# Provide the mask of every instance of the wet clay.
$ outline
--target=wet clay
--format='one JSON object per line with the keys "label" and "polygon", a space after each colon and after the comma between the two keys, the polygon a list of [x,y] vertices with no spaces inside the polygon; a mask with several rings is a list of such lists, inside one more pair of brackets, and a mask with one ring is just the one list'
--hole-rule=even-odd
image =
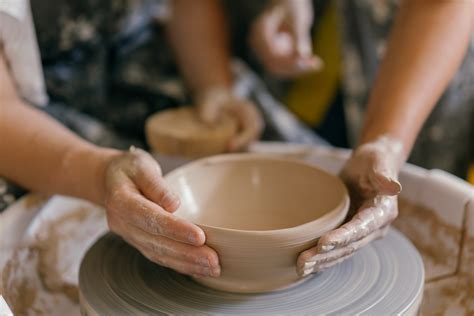
{"label": "wet clay", "polygon": [[[454,273],[456,269],[460,250],[459,247],[461,240],[461,230],[453,225],[448,224],[439,217],[435,211],[418,204],[403,199],[399,199],[399,214],[393,225],[407,236],[421,253],[424,261],[427,274],[425,279],[428,281],[433,278]],[[438,272],[433,271],[434,266]]]}
{"label": "wet clay", "polygon": [[[440,218],[435,211],[406,200],[400,200],[399,205],[399,215],[394,225],[410,238],[422,255],[427,272],[426,285],[422,307],[423,314],[428,315],[474,315],[474,237],[468,233],[467,221],[462,229],[453,225],[448,224]],[[439,273],[441,266],[443,273]],[[433,270],[437,268],[439,272]]]}
{"label": "wet clay", "polygon": [[146,122],[145,130],[147,142],[152,150],[159,153],[193,158],[219,154],[227,151],[229,142],[236,133],[238,129],[237,123],[234,118],[229,115],[222,115],[219,121],[212,125],[205,124],[199,118],[195,107],[185,106],[177,109],[173,109],[157,113],[149,117]]}
{"label": "wet clay", "polygon": [[81,242],[76,233],[66,227],[87,225],[86,220],[90,221],[98,217],[91,213],[91,209],[81,207],[60,217],[55,220],[43,223],[43,228],[29,240],[25,240],[14,252],[11,258],[6,264],[2,273],[1,291],[12,310],[16,314],[21,315],[35,310],[35,314],[45,314],[50,315],[61,306],[77,306],[79,300],[78,298],[77,281],[68,280],[64,278],[64,267],[61,267],[61,255],[65,250],[61,244],[65,239],[75,238],[77,243]]}
{"label": "wet clay", "polygon": [[[8,284],[9,277],[13,275],[14,266],[21,264],[11,259],[6,265],[2,273],[3,278],[2,283],[9,286],[10,288],[7,293],[7,288],[1,290],[5,297],[5,298],[10,307],[15,314],[25,314],[32,309],[33,304],[36,299],[36,294],[37,292],[35,287],[32,283],[25,279],[19,280],[12,284]],[[30,256],[29,260],[33,259]]]}
{"label": "wet clay", "polygon": [[425,309],[427,314],[440,315],[454,314],[457,315],[474,315],[474,211],[471,210],[464,225],[464,238],[462,244],[459,269],[454,277],[440,280],[429,285],[425,295]]}
{"label": "wet clay", "polygon": [[425,315],[463,315],[467,316],[474,315],[474,279],[463,273],[461,273],[454,276],[436,281],[427,285],[426,288],[422,308],[422,310]]}
{"label": "wet clay", "polygon": [[47,201],[48,197],[42,194],[37,193],[33,193],[26,196],[23,200],[24,206],[26,210],[36,209],[40,207]]}

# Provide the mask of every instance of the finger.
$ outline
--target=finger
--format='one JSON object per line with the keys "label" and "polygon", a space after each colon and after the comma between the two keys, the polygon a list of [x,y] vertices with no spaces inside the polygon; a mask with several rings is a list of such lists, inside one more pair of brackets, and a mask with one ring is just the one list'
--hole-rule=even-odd
{"label": "finger", "polygon": [[296,61],[295,65],[296,69],[299,73],[303,73],[311,71],[316,71],[321,70],[324,66],[324,62],[319,57],[315,56],[311,56],[306,58],[300,57],[296,57]]}
{"label": "finger", "polygon": [[287,24],[294,38],[295,49],[300,57],[308,57],[312,55],[311,27],[313,22],[313,10],[311,2],[306,0],[300,0],[285,3],[287,18]]}
{"label": "finger", "polygon": [[132,180],[138,187],[141,192],[150,200],[161,206],[161,207],[170,212],[174,212],[179,208],[180,202],[178,196],[171,191],[161,174],[161,170],[157,162],[149,154],[144,151],[136,148],[133,153],[134,155],[134,170],[129,175]]}
{"label": "finger", "polygon": [[[395,195],[400,193],[402,189],[401,185],[397,179],[398,168],[397,167],[399,163],[398,159],[398,155],[394,155],[389,153],[382,148],[377,148],[379,154],[375,155],[373,163],[373,168],[369,174],[369,181],[376,190],[377,194],[384,195]],[[397,151],[401,150],[401,145],[396,144],[392,144],[388,150]]]}
{"label": "finger", "polygon": [[354,255],[357,251],[366,245],[374,240],[381,238],[385,236],[388,230],[388,226],[385,227],[378,230],[372,234],[359,241],[355,243],[357,245],[354,245],[355,249],[354,251],[347,251],[346,255],[339,257],[335,257],[334,260],[329,260],[323,263],[317,263],[314,267],[313,273],[318,273],[329,268],[338,264],[348,259]]}
{"label": "finger", "polygon": [[219,102],[211,101],[210,99],[199,104],[198,109],[198,113],[199,117],[202,121],[203,122],[209,125],[215,125],[218,120],[220,116],[220,107]]}
{"label": "finger", "polygon": [[352,242],[362,239],[381,227],[385,226],[395,219],[398,213],[396,207],[396,198],[387,196],[378,196],[371,201],[366,202],[362,206],[350,221],[340,227],[328,233],[321,237],[318,243],[318,251],[322,252],[326,252],[336,248],[342,247]]}
{"label": "finger", "polygon": [[209,268],[213,270],[219,269],[219,262],[217,253],[212,249],[206,245],[198,247],[176,241],[162,236],[150,234],[136,227],[132,226],[130,227],[126,227],[126,232],[124,235],[128,236],[128,240],[132,241],[135,244],[140,245],[144,249],[158,257],[167,257],[197,265]]}
{"label": "finger", "polygon": [[268,13],[264,13],[257,23],[260,23],[259,27],[262,29],[262,39],[264,44],[267,45],[270,51],[278,51],[278,47],[276,47],[276,38],[278,34],[280,28],[283,23],[285,17],[285,13],[282,8],[277,6],[271,9]]}
{"label": "finger", "polygon": [[375,187],[377,194],[384,195],[392,195],[390,196],[396,195],[400,193],[402,189],[400,182],[386,172],[382,172],[375,170],[370,175],[370,181],[373,187]]}
{"label": "finger", "polygon": [[240,130],[238,134],[234,136],[229,145],[229,151],[236,151],[244,149],[253,141],[257,139],[260,135],[261,131],[263,127],[263,122],[259,113],[253,105],[247,104],[238,104],[233,110],[234,115],[236,116],[238,121],[240,125]]}
{"label": "finger", "polygon": [[294,2],[290,14],[288,24],[289,29],[293,37],[293,42],[295,54],[295,63],[296,71],[301,73],[318,70],[322,69],[324,64],[321,59],[313,54],[311,28],[313,21],[313,15],[309,3],[306,4],[302,3],[297,4]]}
{"label": "finger", "polygon": [[291,35],[288,31],[282,32],[280,29],[284,23],[284,10],[278,6],[273,8],[268,12],[262,15],[255,24],[252,31],[252,45],[255,49],[261,61],[270,72],[277,76],[284,77],[293,77],[302,73],[302,66],[305,70],[307,66],[304,60],[300,65],[297,65],[298,59],[294,51],[294,41]]}
{"label": "finger", "polygon": [[387,226],[377,230],[365,237],[357,241],[340,248],[324,253],[319,252],[318,247],[314,247],[301,253],[297,261],[297,271],[299,275],[304,276],[314,272],[319,272],[344,260],[350,257],[357,251],[372,241],[385,236],[389,226]]}
{"label": "finger", "polygon": [[174,240],[196,246],[202,246],[205,242],[205,235],[201,228],[191,223],[169,213],[159,206],[143,197],[140,193],[127,191],[122,194],[123,198],[121,198],[117,204],[113,204],[112,208],[117,209],[116,213],[126,222],[139,228],[151,234],[157,235],[161,235]]}
{"label": "finger", "polygon": [[301,276],[305,276],[307,275],[311,273],[317,273],[322,272],[322,271],[332,267],[348,259],[354,255],[356,253],[354,252],[352,253],[350,253],[342,257],[340,257],[332,261],[330,261],[324,264],[321,264],[317,266],[315,266],[311,272],[307,271],[309,273],[308,274],[304,274]]}
{"label": "finger", "polygon": [[180,273],[192,276],[200,276],[209,277],[207,276],[218,277],[220,274],[220,267],[214,269],[207,267],[191,263],[170,257],[160,256],[146,248],[144,248],[140,245],[131,243],[134,247],[138,249],[146,258],[162,266],[170,268]]}
{"label": "finger", "polygon": [[310,57],[313,55],[312,48],[312,42],[310,30],[311,24],[307,23],[301,19],[298,19],[291,22],[289,26],[292,33],[294,37],[295,50],[300,57]]}
{"label": "finger", "polygon": [[170,190],[166,182],[162,176],[156,176],[148,175],[144,174],[136,179],[136,183],[143,194],[149,199],[159,205],[165,210],[169,212],[173,212],[177,210],[180,205],[180,201],[177,195]]}

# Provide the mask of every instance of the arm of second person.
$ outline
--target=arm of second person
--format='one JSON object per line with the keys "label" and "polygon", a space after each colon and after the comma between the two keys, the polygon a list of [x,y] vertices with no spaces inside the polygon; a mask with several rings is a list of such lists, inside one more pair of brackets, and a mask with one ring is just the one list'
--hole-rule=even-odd
{"label": "arm of second person", "polygon": [[473,28],[473,1],[412,1],[406,0],[402,2],[389,40],[387,50],[369,100],[367,115],[359,144],[346,164],[341,174],[350,191],[353,218],[341,227],[322,236],[317,246],[302,253],[298,260],[298,272],[303,275],[322,270],[340,262],[371,241],[384,235],[389,225],[398,215],[396,195],[400,192],[401,187],[397,180],[399,169],[405,161],[424,122],[456,71],[465,55]]}
{"label": "arm of second person", "polygon": [[233,93],[233,78],[231,70],[228,27],[222,5],[219,0],[204,0],[198,1],[177,0],[173,1],[172,17],[167,25],[167,34],[179,65],[196,103],[200,117],[203,121],[209,124],[215,123],[223,111],[229,112],[236,120],[240,126],[240,132],[231,140],[228,149],[232,151],[244,148],[252,141],[258,138],[263,126],[263,121],[259,112],[252,102],[238,98]]}

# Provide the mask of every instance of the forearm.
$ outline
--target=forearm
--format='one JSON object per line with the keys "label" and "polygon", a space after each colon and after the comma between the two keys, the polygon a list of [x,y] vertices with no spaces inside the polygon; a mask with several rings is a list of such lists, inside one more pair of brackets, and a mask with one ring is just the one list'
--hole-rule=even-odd
{"label": "forearm", "polygon": [[173,7],[172,17],[168,23],[167,28],[167,34],[180,68],[191,91],[196,96],[210,88],[218,86],[230,87],[232,83],[232,76],[230,67],[230,63],[227,25],[225,19],[223,9],[218,0],[202,0],[198,1],[180,0],[174,0]]}
{"label": "forearm", "polygon": [[362,144],[372,141],[382,135],[386,135],[401,140],[403,144],[403,160],[407,158],[418,133],[427,117],[443,92],[459,66],[467,49],[472,29],[473,20],[472,0],[464,1],[403,1],[389,39],[386,56],[383,60],[369,100],[367,114],[360,142]]}
{"label": "forearm", "polygon": [[115,153],[112,151],[100,149],[82,140],[43,113],[31,107],[24,104],[17,94],[5,62],[2,52],[0,50],[0,175],[8,178],[29,189],[50,194],[56,193],[74,196],[87,199],[97,203],[101,203],[103,194],[103,169],[104,161]]}
{"label": "forearm", "polygon": [[37,110],[23,104],[18,99],[5,102],[0,108],[1,113],[0,120],[0,174],[14,181],[23,186],[32,190],[49,194],[57,193],[87,199],[99,204],[103,202],[104,163],[115,153],[111,150],[101,149],[80,139],[53,120]]}

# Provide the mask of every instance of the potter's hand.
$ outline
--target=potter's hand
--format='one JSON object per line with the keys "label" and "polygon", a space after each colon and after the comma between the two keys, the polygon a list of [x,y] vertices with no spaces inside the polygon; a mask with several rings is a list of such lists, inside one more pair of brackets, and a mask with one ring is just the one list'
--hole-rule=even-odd
{"label": "potter's hand", "polygon": [[244,149],[253,141],[258,139],[262,131],[263,125],[263,120],[260,113],[253,102],[236,97],[228,88],[220,87],[216,87],[207,90],[197,97],[199,115],[202,121],[210,125],[215,124],[219,119],[223,112],[227,112],[235,119],[238,124],[239,131],[231,140],[228,146],[228,151],[236,151]]}
{"label": "potter's hand", "polygon": [[311,28],[313,21],[313,11],[311,0],[274,0],[252,25],[250,35],[250,43],[259,59],[269,72],[282,77],[294,77],[307,72],[321,69],[323,65],[321,59],[312,54]]}
{"label": "potter's hand", "polygon": [[402,146],[400,142],[386,137],[382,137],[373,142],[365,144],[355,150],[340,174],[349,191],[351,202],[349,216],[353,216],[351,220],[340,227],[323,235],[316,246],[302,253],[298,258],[297,267],[299,275],[305,275],[326,269],[348,258],[357,250],[375,239],[383,237],[387,231],[389,224],[398,216],[397,201],[397,195],[401,190],[401,184],[396,180],[402,157]]}
{"label": "potter's hand", "polygon": [[129,152],[113,158],[107,165],[105,169],[105,203],[109,228],[121,236],[150,260],[188,275],[207,276],[219,276],[220,269],[216,252],[204,244],[205,240],[205,234],[198,226],[177,217],[172,214],[179,206],[179,199],[168,188],[162,176],[160,167],[152,157],[144,151],[132,147]]}

